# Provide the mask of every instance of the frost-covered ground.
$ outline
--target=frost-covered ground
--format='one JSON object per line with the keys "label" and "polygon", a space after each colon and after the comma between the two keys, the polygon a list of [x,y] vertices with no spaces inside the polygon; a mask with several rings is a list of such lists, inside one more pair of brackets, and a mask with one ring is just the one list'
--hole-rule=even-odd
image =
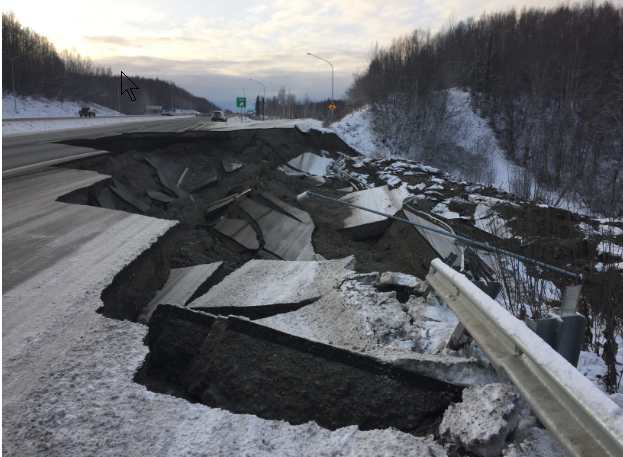
{"label": "frost-covered ground", "polygon": [[122,114],[112,109],[93,103],[81,101],[67,100],[62,102],[58,100],[49,99],[42,97],[25,97],[8,94],[3,96],[2,103],[2,113],[3,119],[16,118],[21,118],[78,117],[79,110],[84,106],[88,106],[94,110],[98,116],[122,116]]}

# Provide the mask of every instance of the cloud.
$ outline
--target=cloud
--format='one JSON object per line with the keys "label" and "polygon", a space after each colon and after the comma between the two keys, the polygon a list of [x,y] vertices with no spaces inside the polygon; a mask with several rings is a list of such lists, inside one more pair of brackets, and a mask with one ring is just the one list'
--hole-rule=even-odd
{"label": "cloud", "polygon": [[[87,2],[76,3],[70,0],[57,0],[53,3],[36,0],[5,0],[6,8],[13,9],[24,24],[47,36],[62,49],[67,48],[114,66],[121,65],[148,74],[171,78],[192,77],[194,87],[208,87],[198,83],[202,75],[222,88],[221,79],[226,78],[238,81],[250,76],[287,83],[301,93],[323,93],[310,87],[311,82],[320,83],[326,81],[329,70],[325,64],[306,55],[310,51],[334,62],[340,94],[348,84],[341,85],[341,81],[352,81],[352,74],[365,69],[374,45],[386,46],[394,39],[418,29],[440,30],[449,23],[490,12],[516,7],[545,6],[557,4],[559,0],[389,0],[229,0],[222,2],[206,2],[202,0],[188,0],[176,3],[169,0],[108,0],[104,8],[94,8]],[[300,78],[308,78],[304,84]]]}
{"label": "cloud", "polygon": [[[265,67],[261,76],[254,73],[239,75],[231,75],[216,71],[223,66],[223,62],[205,61],[201,60],[183,61],[143,57],[127,57],[121,56],[98,60],[96,64],[110,66],[114,74],[122,70],[129,75],[138,75],[169,80],[199,96],[205,97],[222,107],[233,108],[236,97],[245,93],[249,97],[254,98],[263,91],[261,86],[249,78],[260,79],[267,87],[267,96],[275,95],[282,86],[300,98],[309,97],[316,100],[328,98],[330,94],[330,72],[294,71],[276,67]],[[335,82],[336,97],[342,95],[351,82],[351,75],[336,75]]]}

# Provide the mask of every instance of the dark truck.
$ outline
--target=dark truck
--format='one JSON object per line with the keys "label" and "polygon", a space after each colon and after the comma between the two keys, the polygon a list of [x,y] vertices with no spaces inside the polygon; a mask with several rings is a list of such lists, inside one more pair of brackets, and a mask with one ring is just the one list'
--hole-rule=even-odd
{"label": "dark truck", "polygon": [[94,118],[96,115],[95,111],[89,107],[82,107],[79,112],[79,116],[81,117],[90,118]]}

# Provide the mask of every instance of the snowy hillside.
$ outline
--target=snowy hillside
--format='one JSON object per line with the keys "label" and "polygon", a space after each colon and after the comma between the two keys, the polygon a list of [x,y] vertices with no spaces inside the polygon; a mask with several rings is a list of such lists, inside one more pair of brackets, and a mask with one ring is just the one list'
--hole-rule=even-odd
{"label": "snowy hillside", "polygon": [[384,157],[389,156],[389,152],[376,137],[372,129],[372,114],[368,106],[353,112],[331,125],[331,128],[350,146],[356,150],[370,157]]}
{"label": "snowy hillside", "polygon": [[54,100],[41,97],[27,97],[8,95],[3,95],[2,106],[2,113],[3,119],[12,118],[60,117],[77,117],[81,107],[88,106],[95,110],[97,116],[116,116],[122,114],[114,110],[97,104],[80,101],[74,101],[66,100],[62,102],[58,100]]}
{"label": "snowy hillside", "polygon": [[[445,130],[447,137],[446,142],[462,147],[468,153],[483,153],[488,157],[492,180],[483,184],[491,184],[502,190],[509,191],[511,178],[522,169],[505,158],[504,152],[499,146],[494,133],[491,129],[486,120],[473,111],[471,104],[471,97],[469,93],[460,89],[454,88],[447,91],[447,105],[449,125]],[[331,126],[345,142],[357,150],[371,157],[387,157],[391,154],[387,149],[375,136],[371,109],[367,106],[346,116]],[[467,179],[474,178],[471,176],[460,176]]]}
{"label": "snowy hillside", "polygon": [[448,92],[447,104],[449,116],[454,126],[450,140],[455,144],[462,147],[468,153],[483,152],[488,157],[493,179],[491,184],[502,190],[511,191],[512,178],[522,171],[521,167],[506,159],[504,151],[499,145],[494,133],[486,120],[473,110],[471,104],[471,97],[469,93],[453,87]]}
{"label": "snowy hillside", "polygon": [[[428,162],[426,156],[429,152],[426,148],[414,143],[403,144],[413,137],[412,131],[418,128],[410,124],[405,113],[394,112],[389,122],[392,127],[388,133],[399,146],[385,146],[375,135],[373,113],[367,106],[346,116],[331,127],[348,145],[372,158],[391,157],[421,160],[444,170],[457,178],[486,185],[491,185],[500,190],[516,194],[521,198],[531,200],[535,198],[535,193],[543,201],[554,206],[586,214],[590,213],[585,205],[559,198],[558,194],[539,188],[532,174],[524,168],[508,160],[487,120],[473,110],[470,93],[455,87],[446,91],[446,114],[444,123],[428,126],[439,130],[440,143],[446,145],[447,155],[434,154],[432,163]],[[388,119],[384,119],[385,125],[381,128],[387,128]]]}

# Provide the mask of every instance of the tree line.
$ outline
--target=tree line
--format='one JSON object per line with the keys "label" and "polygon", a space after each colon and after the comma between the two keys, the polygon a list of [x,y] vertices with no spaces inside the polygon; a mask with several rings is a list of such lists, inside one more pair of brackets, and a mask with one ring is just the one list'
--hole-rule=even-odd
{"label": "tree line", "polygon": [[95,65],[89,59],[67,52],[59,53],[48,39],[21,25],[12,13],[2,13],[2,80],[4,91],[26,96],[42,96],[61,100],[68,99],[81,100],[106,106],[128,114],[143,114],[147,105],[159,105],[166,109],[191,109],[203,112],[208,112],[218,108],[214,104],[202,97],[196,97],[173,83],[155,78],[131,77],[140,89],[134,92],[137,100],[133,102],[126,96],[121,97],[119,75],[113,75],[111,69]]}
{"label": "tree line", "polygon": [[321,101],[312,101],[308,96],[301,99],[297,98],[295,94],[288,92],[283,86],[275,96],[266,98],[260,105],[264,110],[266,116],[273,117],[290,119],[313,118],[328,122],[338,119],[347,114],[348,108],[344,100],[337,100],[333,101],[336,107],[335,111],[331,114],[328,108],[331,102],[329,99]]}
{"label": "tree line", "polygon": [[[389,47],[375,50],[367,70],[356,77],[348,95],[354,104],[370,104],[376,113],[386,117],[388,109],[408,118],[411,126],[422,125],[423,144],[433,156],[440,144],[430,127],[447,117],[437,100],[445,88],[460,87],[470,91],[477,110],[487,118],[509,158],[530,170],[541,185],[554,190],[564,197],[579,198],[596,212],[620,216],[623,212],[623,81],[623,8],[607,3],[592,3],[565,5],[550,9],[528,9],[491,14],[450,25],[436,35],[420,31],[395,40]],[[376,124],[382,134],[386,133],[390,142],[409,132],[407,126],[396,132],[396,126]]]}

